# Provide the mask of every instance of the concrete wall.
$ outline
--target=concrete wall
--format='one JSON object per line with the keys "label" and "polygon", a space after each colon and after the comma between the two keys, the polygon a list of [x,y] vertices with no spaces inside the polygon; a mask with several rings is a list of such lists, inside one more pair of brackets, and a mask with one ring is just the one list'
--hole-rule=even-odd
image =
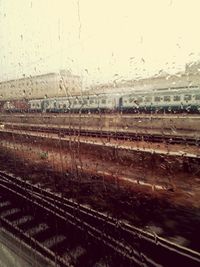
{"label": "concrete wall", "polygon": [[149,116],[143,115],[135,117],[134,116],[118,115],[111,116],[107,115],[97,116],[99,115],[81,115],[83,116],[75,115],[71,115],[67,114],[64,116],[53,116],[51,115],[37,116],[33,114],[28,116],[16,116],[0,115],[0,123],[4,124],[9,123],[23,123],[26,127],[29,124],[44,125],[42,126],[62,128],[63,127],[67,129],[75,127],[74,128],[82,130],[87,129],[87,130],[100,131],[126,132],[141,133],[147,133],[151,134],[156,133],[162,134],[167,133],[172,135],[182,135],[191,136],[195,137],[200,135],[200,116]]}

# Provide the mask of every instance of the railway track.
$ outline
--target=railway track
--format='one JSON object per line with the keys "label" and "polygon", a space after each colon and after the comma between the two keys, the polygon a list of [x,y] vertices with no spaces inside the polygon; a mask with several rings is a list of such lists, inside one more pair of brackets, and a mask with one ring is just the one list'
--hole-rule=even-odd
{"label": "railway track", "polygon": [[173,266],[200,266],[200,254],[194,251],[170,242],[160,237],[141,230],[137,228],[74,202],[39,186],[7,174],[0,172],[0,203],[1,225],[30,245],[52,261],[56,261],[61,266],[98,266],[99,262],[107,266]]}
{"label": "railway track", "polygon": [[53,200],[49,201],[38,191],[32,190],[30,188],[23,189],[20,185],[16,185],[14,181],[9,180],[7,175],[6,178],[1,175],[0,196],[1,225],[8,231],[19,238],[33,249],[36,250],[51,262],[55,262],[55,266],[98,266],[98,264],[102,264],[102,266],[116,266],[116,261],[120,262],[121,266],[126,266],[126,261],[113,253],[111,249],[106,249],[105,245],[95,239],[94,236],[85,234],[85,227],[87,224],[82,222],[75,214],[68,214],[63,210],[59,209],[53,202]]}
{"label": "railway track", "polygon": [[47,126],[38,124],[38,125],[29,124],[23,125],[25,124],[9,123],[5,123],[4,129],[20,130],[27,131],[39,132],[50,133],[54,133],[58,134],[58,136],[62,137],[66,136],[75,135],[92,137],[101,138],[106,138],[107,140],[114,139],[134,141],[160,142],[164,142],[172,144],[182,144],[186,143],[190,145],[200,145],[200,136],[197,136],[191,131],[185,134],[181,133],[182,134],[173,134],[168,130],[157,131],[150,129],[147,132],[147,128],[145,131],[139,130],[132,131],[128,130],[127,131],[123,130],[105,129],[104,128],[100,129],[93,129],[89,127],[73,127],[69,126],[49,125]]}

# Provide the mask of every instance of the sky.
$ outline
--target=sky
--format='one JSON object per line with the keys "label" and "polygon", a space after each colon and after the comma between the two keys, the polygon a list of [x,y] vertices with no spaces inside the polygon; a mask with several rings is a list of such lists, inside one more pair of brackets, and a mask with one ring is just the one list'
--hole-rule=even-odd
{"label": "sky", "polygon": [[86,83],[104,82],[116,80],[131,79],[150,76],[163,71],[173,73],[183,70],[186,63],[200,59],[200,37],[199,32],[200,18],[199,14],[200,6],[200,0],[98,0],[0,0],[0,81],[25,76],[34,75],[67,69],[81,76]]}

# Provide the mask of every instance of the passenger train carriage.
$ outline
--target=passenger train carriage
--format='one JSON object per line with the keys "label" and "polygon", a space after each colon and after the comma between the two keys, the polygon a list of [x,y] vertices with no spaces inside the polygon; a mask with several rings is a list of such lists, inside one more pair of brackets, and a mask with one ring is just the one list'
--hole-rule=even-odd
{"label": "passenger train carriage", "polygon": [[[136,90],[130,93],[124,94],[107,94],[91,95],[75,96],[65,97],[49,98],[30,100],[28,102],[28,111],[31,112],[95,112],[99,111],[104,112],[117,112],[117,111],[130,113],[139,112],[187,112],[200,113],[200,90],[198,86],[192,86],[194,87],[164,88],[152,90]],[[10,111],[18,111],[12,105],[7,105],[7,112],[10,106]],[[19,111],[22,111],[22,107],[20,107]]]}
{"label": "passenger train carriage", "polygon": [[122,110],[127,111],[139,110],[148,111],[164,111],[168,112],[173,111],[200,112],[200,89],[197,87],[189,87],[191,88],[179,87],[181,88],[160,89],[149,91],[139,91],[122,97],[122,104],[121,106]]}
{"label": "passenger train carriage", "polygon": [[83,111],[81,112],[86,112],[91,111],[91,112],[100,110],[103,111],[110,111],[117,110],[119,101],[119,96],[117,95],[111,95],[103,94],[105,95],[100,95],[96,96],[96,95],[85,96],[67,97],[57,98],[53,98],[37,100],[30,100],[29,103],[29,109],[30,111],[51,112],[70,112],[68,111],[76,112]]}
{"label": "passenger train carriage", "polygon": [[117,94],[103,94],[86,96],[66,97],[54,98],[31,100],[29,102],[29,111],[50,112],[93,112],[97,111],[108,112],[112,111],[131,112],[129,113],[142,111],[149,112],[184,112],[182,111],[191,112],[200,112],[200,91],[199,87],[185,87],[150,90],[142,91],[143,90],[138,90],[128,94],[123,95]]}

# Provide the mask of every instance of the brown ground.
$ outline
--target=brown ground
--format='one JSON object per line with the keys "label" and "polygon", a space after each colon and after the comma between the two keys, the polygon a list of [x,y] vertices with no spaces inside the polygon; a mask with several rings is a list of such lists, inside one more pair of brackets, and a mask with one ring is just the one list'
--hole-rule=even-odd
{"label": "brown ground", "polygon": [[[150,143],[137,141],[110,140],[109,142],[104,138],[97,138],[74,136],[68,136],[61,139],[68,143],[59,143],[60,138],[57,134],[47,133],[33,133],[29,131],[15,131],[21,137],[13,142],[13,138],[8,138],[9,143],[3,139],[2,144],[3,147],[15,148],[15,154],[22,158],[25,157],[32,161],[34,157],[37,162],[41,162],[41,155],[46,155],[46,159],[50,167],[54,170],[63,173],[70,171],[71,172],[83,173],[90,176],[98,176],[118,183],[125,184],[134,189],[138,187],[143,190],[147,190],[151,192],[156,190],[156,194],[167,194],[166,190],[175,191],[176,193],[169,196],[171,200],[185,205],[189,204],[195,207],[200,207],[200,171],[198,158],[200,150],[198,146],[188,146],[187,144],[179,145],[172,145],[161,143]],[[26,137],[31,135],[34,137],[44,137],[49,143],[44,143],[39,141],[35,143],[35,139],[31,140],[27,143]],[[112,153],[104,150],[104,147],[115,150]],[[81,143],[87,144],[85,148],[81,149]],[[52,146],[57,139],[58,145]]]}
{"label": "brown ground", "polygon": [[[168,159],[162,162],[153,154],[148,157],[141,157],[141,153],[131,161],[125,160],[125,156],[120,154],[119,158],[102,155],[99,151],[92,151],[92,146],[87,147],[88,150],[79,150],[72,145],[75,137],[71,136],[71,146],[53,146],[55,135],[49,134],[50,143],[28,142],[21,136],[21,140],[8,139],[2,139],[0,147],[0,159],[1,169],[9,171],[38,183],[39,182],[52,189],[61,192],[70,198],[116,216],[121,219],[126,220],[139,226],[146,227],[152,231],[156,232],[180,243],[199,249],[196,238],[195,231],[200,225],[199,211],[200,203],[199,199],[200,195],[199,185],[200,185],[199,165],[195,167],[196,171],[191,173],[189,166],[181,171],[182,167],[176,169],[172,169],[173,164],[172,159]],[[193,153],[199,151],[199,148],[184,146],[168,146],[164,144],[149,144],[142,142],[131,142],[128,146],[142,147],[145,151],[147,147],[152,149],[160,145],[159,149],[168,149],[169,151],[185,150]],[[102,142],[102,140],[90,139],[83,137],[80,141]],[[120,145],[127,145],[127,142],[120,141]],[[116,141],[111,140],[112,146]],[[180,160],[175,159],[177,164]]]}

